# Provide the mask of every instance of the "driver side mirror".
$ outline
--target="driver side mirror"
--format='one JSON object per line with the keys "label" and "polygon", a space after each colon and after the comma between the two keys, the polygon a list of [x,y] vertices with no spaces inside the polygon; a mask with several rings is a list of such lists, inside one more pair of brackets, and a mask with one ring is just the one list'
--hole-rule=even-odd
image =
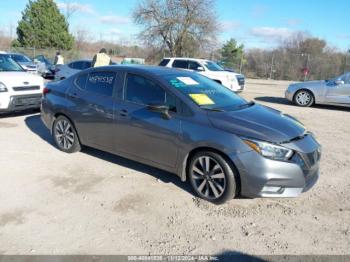
{"label": "driver side mirror", "polygon": [[337,85],[344,85],[345,82],[342,80],[336,80],[335,83]]}
{"label": "driver side mirror", "polygon": [[169,107],[165,105],[148,105],[147,108],[149,111],[158,113],[162,114],[163,119],[169,120],[171,117],[169,113]]}
{"label": "driver side mirror", "polygon": [[197,67],[196,71],[204,71],[204,68],[200,66],[198,67]]}

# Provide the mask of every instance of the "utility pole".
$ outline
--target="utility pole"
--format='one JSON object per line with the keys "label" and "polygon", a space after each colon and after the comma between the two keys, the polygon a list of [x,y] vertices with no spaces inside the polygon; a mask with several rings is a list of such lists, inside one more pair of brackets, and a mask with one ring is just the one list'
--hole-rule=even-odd
{"label": "utility pole", "polygon": [[[309,64],[310,54],[308,53],[302,53],[301,55],[302,57],[306,56],[307,57],[306,61],[306,65],[305,67],[308,71],[308,72],[310,71],[308,66]],[[304,80],[305,82],[308,74],[305,73],[304,76]]]}
{"label": "utility pole", "polygon": [[350,48],[349,48],[346,53],[345,56],[345,60],[344,71],[344,75],[346,73],[348,66],[348,57],[350,54]]}
{"label": "utility pole", "polygon": [[243,59],[243,53],[242,51],[240,62],[240,75],[242,73],[242,69]]}
{"label": "utility pole", "polygon": [[272,79],[273,72],[274,62],[274,53],[272,53],[271,63],[270,72],[270,79]]}

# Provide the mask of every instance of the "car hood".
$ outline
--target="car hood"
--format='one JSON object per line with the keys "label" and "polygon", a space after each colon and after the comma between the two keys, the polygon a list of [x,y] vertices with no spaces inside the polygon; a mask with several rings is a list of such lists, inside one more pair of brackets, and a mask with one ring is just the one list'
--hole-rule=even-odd
{"label": "car hood", "polygon": [[261,105],[256,104],[241,110],[225,112],[208,112],[209,119],[214,126],[215,127],[228,132],[241,136],[249,138],[253,138],[274,143],[284,143],[301,136],[305,133],[305,129],[301,123],[291,117],[282,114],[278,111]]}
{"label": "car hood", "polygon": [[[7,87],[10,87],[27,85],[31,86],[32,85],[38,85],[42,87],[43,85],[43,78],[40,76],[32,74],[25,72],[0,72],[0,82],[4,83]],[[23,84],[26,82],[28,84]]]}
{"label": "car hood", "polygon": [[31,68],[35,69],[37,66],[37,65],[31,62],[19,62],[20,65],[25,68]]}
{"label": "car hood", "polygon": [[226,77],[228,76],[233,78],[239,75],[241,75],[234,72],[224,71],[206,71],[206,73],[214,76],[222,77]]}
{"label": "car hood", "polygon": [[322,86],[326,85],[326,81],[324,80],[319,80],[317,81],[309,81],[297,83],[292,84],[291,86],[298,87],[298,88],[307,87],[315,87]]}

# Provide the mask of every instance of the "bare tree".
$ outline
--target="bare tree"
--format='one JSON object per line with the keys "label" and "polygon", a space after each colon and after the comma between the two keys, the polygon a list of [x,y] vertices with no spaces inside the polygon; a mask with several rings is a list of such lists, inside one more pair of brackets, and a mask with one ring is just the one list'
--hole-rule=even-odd
{"label": "bare tree", "polygon": [[72,17],[74,13],[78,11],[79,9],[76,3],[72,3],[69,1],[65,0],[62,6],[64,7],[66,20],[69,21],[71,17]]}
{"label": "bare tree", "polygon": [[161,48],[166,46],[171,56],[194,55],[198,50],[203,49],[209,44],[216,40],[216,33],[219,27],[216,16],[214,5],[214,0],[142,0],[135,9],[133,13],[133,18],[136,24],[141,25],[143,29],[139,36],[148,46]]}

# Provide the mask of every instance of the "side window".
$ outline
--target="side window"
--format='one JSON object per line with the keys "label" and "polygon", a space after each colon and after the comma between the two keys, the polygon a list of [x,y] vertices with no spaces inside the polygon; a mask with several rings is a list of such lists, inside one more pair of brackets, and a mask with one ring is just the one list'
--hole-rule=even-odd
{"label": "side window", "polygon": [[170,111],[175,112],[177,112],[177,101],[176,97],[171,94],[167,93],[166,94],[166,98],[165,105],[167,105],[168,106]]}
{"label": "side window", "polygon": [[84,68],[82,69],[86,69],[91,67],[91,62],[87,61],[85,62],[84,63]]}
{"label": "side window", "polygon": [[188,68],[188,61],[184,60],[175,60],[173,63],[172,67],[177,68],[189,69]]}
{"label": "side window", "polygon": [[88,78],[86,84],[85,90],[100,95],[110,96],[110,98],[113,94],[113,89],[116,77],[116,73],[112,72],[93,72],[88,75]]}
{"label": "side window", "polygon": [[69,67],[73,69],[77,68],[75,66],[76,62],[71,62],[73,63],[68,64],[68,68]]}
{"label": "side window", "polygon": [[159,64],[159,66],[165,66],[169,63],[170,59],[163,59]]}
{"label": "side window", "polygon": [[165,104],[165,91],[159,86],[153,82],[141,76],[134,75],[132,74],[128,74],[127,79],[126,85],[125,100],[137,103],[146,105],[155,104]]}
{"label": "side window", "polygon": [[80,61],[75,63],[75,67],[74,68],[78,70],[82,70],[85,69],[85,62],[84,61]]}
{"label": "side window", "polygon": [[87,80],[88,74],[80,74],[80,76],[79,74],[75,80],[75,84],[81,89],[85,89],[85,87]]}
{"label": "side window", "polygon": [[199,67],[200,67],[202,66],[198,63],[194,61],[189,61],[189,69],[194,70],[196,70],[197,71]]}

